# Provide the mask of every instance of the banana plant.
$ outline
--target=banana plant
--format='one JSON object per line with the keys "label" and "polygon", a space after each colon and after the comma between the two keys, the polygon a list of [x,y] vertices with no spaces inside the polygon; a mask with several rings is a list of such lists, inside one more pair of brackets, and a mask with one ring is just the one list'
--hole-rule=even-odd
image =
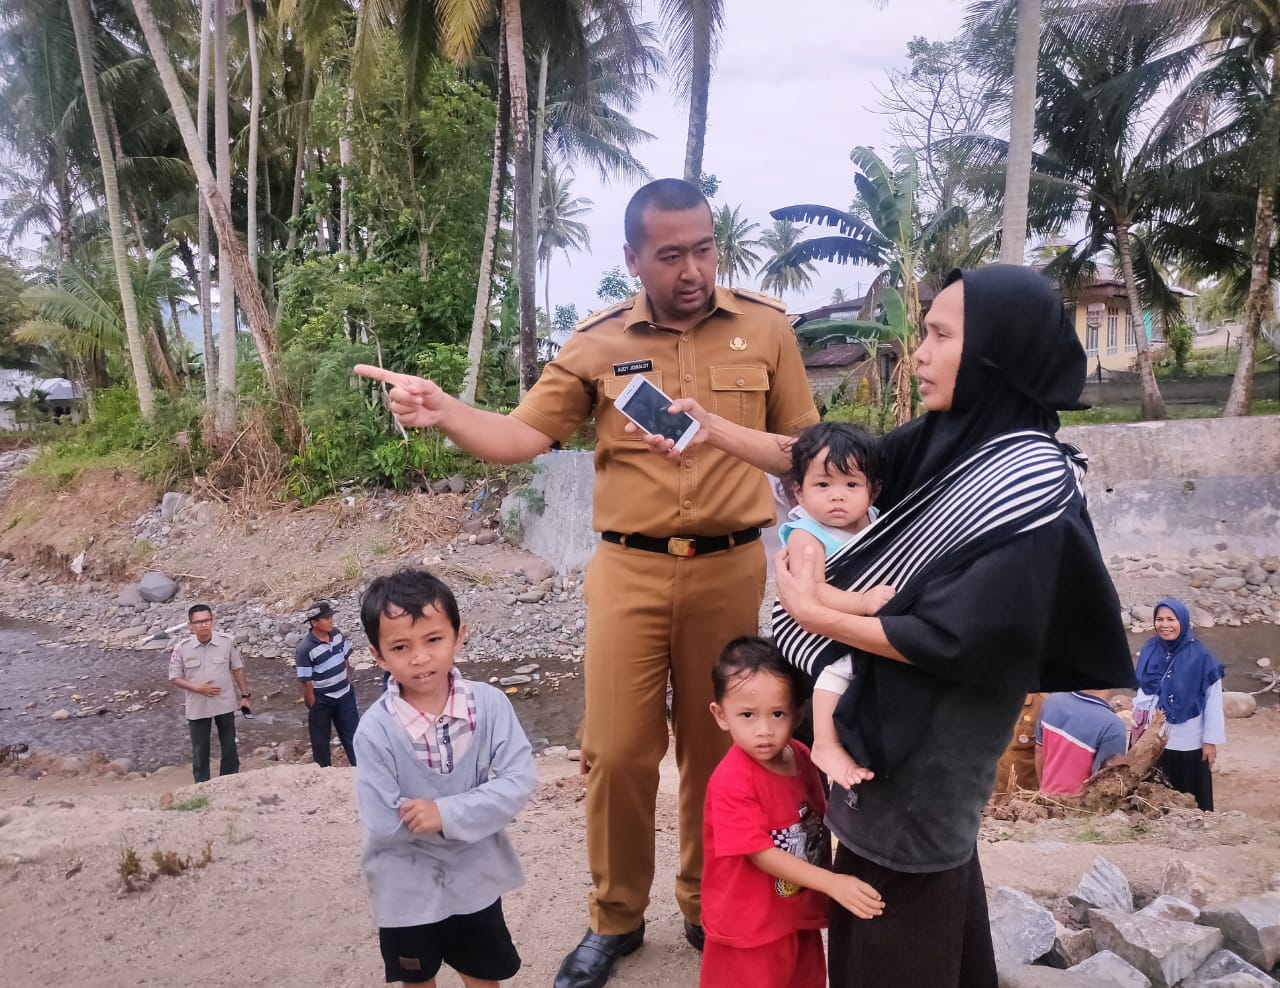
{"label": "banana plant", "polygon": [[867,332],[867,339],[891,344],[897,360],[892,378],[895,420],[899,425],[913,417],[912,357],[920,323],[919,282],[927,254],[967,221],[965,209],[956,205],[926,220],[920,215],[917,202],[918,167],[914,151],[901,147],[895,152],[892,168],[870,147],[858,146],[851,151],[856,197],[849,211],[809,203],[772,210],[774,219],[835,226],[839,234],[807,238],[774,260],[765,271],[776,273],[820,260],[849,264],[866,264],[880,269],[866,296],[859,321],[839,324],[844,336]]}

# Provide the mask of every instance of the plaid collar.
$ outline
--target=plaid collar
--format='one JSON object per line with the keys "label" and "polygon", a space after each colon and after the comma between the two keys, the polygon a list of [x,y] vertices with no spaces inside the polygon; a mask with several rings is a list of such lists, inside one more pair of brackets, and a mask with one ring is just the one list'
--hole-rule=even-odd
{"label": "plaid collar", "polygon": [[437,727],[452,721],[465,722],[469,730],[475,731],[475,706],[469,685],[454,669],[449,672],[450,690],[441,712],[437,716],[419,710],[402,697],[399,685],[394,678],[388,680],[387,693],[390,708],[415,742],[419,742],[436,731]]}

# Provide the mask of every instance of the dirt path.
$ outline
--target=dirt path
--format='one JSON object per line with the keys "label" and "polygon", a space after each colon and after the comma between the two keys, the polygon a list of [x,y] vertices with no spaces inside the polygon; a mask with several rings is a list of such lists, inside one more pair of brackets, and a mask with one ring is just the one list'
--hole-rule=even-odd
{"label": "dirt path", "polygon": [[[190,788],[187,768],[169,768],[137,781],[105,783],[79,777],[0,778],[0,901],[4,984],[20,987],[67,983],[93,971],[93,983],[108,988],[189,983],[213,986],[310,986],[373,988],[382,983],[376,939],[358,866],[359,835],[349,770],[287,764]],[[1146,827],[1113,820],[1055,821],[1011,829],[988,823],[980,850],[988,885],[1013,884],[1049,901],[1060,900],[1100,852],[1125,869],[1139,896],[1154,894],[1163,865],[1172,855],[1194,861],[1217,875],[1224,894],[1260,892],[1280,869],[1280,782],[1274,775],[1274,753],[1280,740],[1280,712],[1268,709],[1249,720],[1230,722],[1217,776],[1220,813],[1206,817],[1193,812]],[[549,986],[560,960],[584,928],[588,877],[584,861],[583,788],[576,764],[559,757],[540,759],[540,788],[511,831],[527,871],[528,884],[506,900],[507,913],[526,964],[514,986]],[[611,984],[621,988],[653,988],[696,983],[698,956],[684,943],[671,887],[677,861],[674,765],[667,759],[659,798],[657,872],[646,947],[620,966]],[[178,877],[158,877],[147,891],[121,896],[117,871],[124,849],[133,848],[148,868],[155,849],[198,858],[211,842],[212,862]],[[170,790],[180,807],[202,797],[208,804],[161,810],[161,795]]]}

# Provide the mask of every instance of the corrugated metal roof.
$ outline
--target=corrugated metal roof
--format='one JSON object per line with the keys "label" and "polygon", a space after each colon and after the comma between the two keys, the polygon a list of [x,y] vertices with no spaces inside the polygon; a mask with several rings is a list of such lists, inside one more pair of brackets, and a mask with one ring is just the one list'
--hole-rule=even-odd
{"label": "corrugated metal roof", "polygon": [[805,357],[803,366],[810,368],[851,366],[867,359],[867,350],[862,344],[856,343],[837,343],[812,353]]}
{"label": "corrugated metal roof", "polygon": [[0,368],[0,403],[10,404],[22,396],[26,396],[37,390],[45,393],[50,401],[66,401],[83,398],[83,387],[64,378],[41,378],[30,372],[18,369]]}

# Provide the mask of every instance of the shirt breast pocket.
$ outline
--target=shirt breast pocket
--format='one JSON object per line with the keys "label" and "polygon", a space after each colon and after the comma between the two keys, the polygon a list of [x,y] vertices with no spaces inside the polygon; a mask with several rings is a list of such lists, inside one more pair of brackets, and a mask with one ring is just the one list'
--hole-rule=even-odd
{"label": "shirt breast pocket", "polygon": [[[625,442],[643,442],[645,433],[639,430],[629,433],[624,430],[630,420],[616,408],[615,402],[635,375],[607,377],[600,382],[600,390],[608,402],[601,405],[597,413],[597,421],[598,433]],[[662,390],[662,373],[654,371],[641,375],[656,387]]]}
{"label": "shirt breast pocket", "polygon": [[757,365],[712,365],[710,369],[710,374],[714,413],[740,425],[758,429],[763,428],[765,423],[766,400],[769,389],[769,376],[767,368]]}

